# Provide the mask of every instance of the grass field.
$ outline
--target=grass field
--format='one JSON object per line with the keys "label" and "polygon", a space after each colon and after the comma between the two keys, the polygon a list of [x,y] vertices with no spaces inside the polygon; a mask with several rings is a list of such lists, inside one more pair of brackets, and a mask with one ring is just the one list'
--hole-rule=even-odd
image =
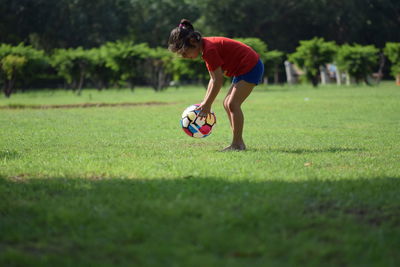
{"label": "grass field", "polygon": [[[85,89],[80,98],[67,91],[42,91],[17,94],[8,99],[0,97],[0,266],[105,266],[121,265],[156,266],[400,266],[400,88],[391,83],[385,83],[377,87],[356,86],[350,87],[327,86],[316,89],[306,86],[257,88],[243,106],[246,118],[244,137],[249,150],[242,152],[218,152],[229,143],[231,136],[227,118],[221,104],[225,91],[221,92],[213,107],[217,116],[217,125],[210,137],[198,140],[187,137],[179,127],[180,114],[187,106],[201,101],[205,91],[199,87],[171,88],[159,94],[147,89],[98,91]],[[31,106],[74,104],[80,103],[138,103],[132,106],[35,108]]]}

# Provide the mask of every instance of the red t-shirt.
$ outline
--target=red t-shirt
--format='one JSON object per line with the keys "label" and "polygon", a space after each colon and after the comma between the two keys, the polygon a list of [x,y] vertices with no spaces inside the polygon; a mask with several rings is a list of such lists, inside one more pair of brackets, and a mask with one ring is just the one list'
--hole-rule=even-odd
{"label": "red t-shirt", "polygon": [[257,63],[259,59],[259,55],[250,47],[238,41],[223,37],[202,37],[203,45],[202,57],[206,64],[208,70],[213,71],[220,67],[221,67],[226,76],[232,77],[233,76],[238,76],[249,72]]}

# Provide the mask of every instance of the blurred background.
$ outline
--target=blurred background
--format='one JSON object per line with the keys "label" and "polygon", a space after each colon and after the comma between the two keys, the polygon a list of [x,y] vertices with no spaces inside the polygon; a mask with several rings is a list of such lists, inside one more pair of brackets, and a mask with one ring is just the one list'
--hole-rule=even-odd
{"label": "blurred background", "polygon": [[[184,81],[200,81],[206,79],[205,69],[192,63],[182,63],[173,66],[167,62],[166,44],[171,30],[178,25],[181,18],[188,18],[204,36],[224,36],[232,38],[256,38],[265,44],[264,51],[257,51],[261,54],[268,51],[279,51],[279,64],[277,70],[267,72],[267,80],[279,83],[288,81],[283,63],[299,46],[301,40],[310,40],[317,36],[327,42],[333,41],[338,45],[348,44],[371,45],[377,49],[376,65],[370,68],[371,73],[380,72],[383,78],[394,79],[390,68],[393,63],[383,53],[388,42],[400,43],[400,0],[249,0],[245,1],[223,0],[62,0],[55,1],[41,0],[0,0],[0,34],[2,69],[1,84],[3,88],[10,87],[10,82],[15,76],[12,88],[68,88],[121,86],[152,85],[157,90]],[[122,53],[123,48],[124,54],[132,58],[136,55],[147,62],[145,67],[141,61],[122,62],[116,55],[116,49]],[[34,57],[39,58],[49,57],[39,64],[32,61]],[[91,59],[87,58],[91,49],[99,49],[104,52],[93,51]],[[127,51],[138,44],[143,45],[134,51]],[[138,75],[146,69],[150,76]],[[149,58],[156,59],[149,65]],[[5,59],[9,54],[14,57]]]}
{"label": "blurred background", "polygon": [[55,48],[67,48],[81,46],[85,48],[97,47],[108,41],[131,40],[148,43],[152,47],[165,46],[171,29],[178,24],[181,18],[189,18],[204,35],[222,35],[228,37],[257,37],[266,42],[271,49],[277,49],[287,52],[292,52],[298,44],[299,40],[309,39],[316,36],[335,41],[339,44],[348,43],[372,44],[382,48],[387,41],[400,41],[400,0],[337,0],[333,1],[321,0],[249,0],[245,1],[225,0],[62,0],[55,1],[41,0],[0,0],[1,15],[0,20],[0,42],[12,44],[23,42],[36,48],[48,51]]}

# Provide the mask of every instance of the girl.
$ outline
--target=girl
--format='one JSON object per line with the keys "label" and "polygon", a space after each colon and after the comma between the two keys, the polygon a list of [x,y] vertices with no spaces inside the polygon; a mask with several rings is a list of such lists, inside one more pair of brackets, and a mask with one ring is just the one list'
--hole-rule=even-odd
{"label": "girl", "polygon": [[223,103],[229,119],[233,135],[232,143],[222,151],[233,150],[245,150],[246,148],[242,135],[243,130],[244,118],[241,105],[252,91],[254,87],[260,83],[263,76],[264,68],[263,64],[258,54],[250,47],[240,42],[230,39],[222,37],[202,37],[198,31],[195,31],[193,26],[189,20],[184,19],[180,22],[179,26],[172,30],[169,39],[169,50],[180,55],[185,58],[196,59],[200,53],[205,63],[210,75],[210,79],[207,91],[203,101],[198,108],[200,117],[204,118],[210,114],[211,106],[220,90],[223,84],[223,75],[233,77],[233,82],[225,98]]}

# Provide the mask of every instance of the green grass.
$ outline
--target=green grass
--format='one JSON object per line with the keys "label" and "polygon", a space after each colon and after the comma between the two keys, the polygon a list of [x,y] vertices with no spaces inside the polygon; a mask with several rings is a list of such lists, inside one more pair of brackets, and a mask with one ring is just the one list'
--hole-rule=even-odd
{"label": "green grass", "polygon": [[0,98],[0,106],[50,105],[86,103],[162,102],[166,105],[119,107],[38,109],[0,109],[0,265],[9,266],[110,266],[115,265],[168,266],[398,266],[400,262],[400,119],[400,88],[388,82],[378,87],[344,87],[328,86],[315,89],[307,86],[287,87],[258,87],[243,105],[246,118],[244,135],[248,151],[222,153],[217,151],[230,143],[231,136],[227,118],[221,104],[226,90],[221,92],[214,106],[218,124],[210,137],[199,140],[188,138],[179,127],[179,116],[186,106],[202,101],[205,90],[189,87],[156,93],[148,89],[98,91],[85,89],[80,98],[67,91],[44,91],[16,94],[10,99]]}

